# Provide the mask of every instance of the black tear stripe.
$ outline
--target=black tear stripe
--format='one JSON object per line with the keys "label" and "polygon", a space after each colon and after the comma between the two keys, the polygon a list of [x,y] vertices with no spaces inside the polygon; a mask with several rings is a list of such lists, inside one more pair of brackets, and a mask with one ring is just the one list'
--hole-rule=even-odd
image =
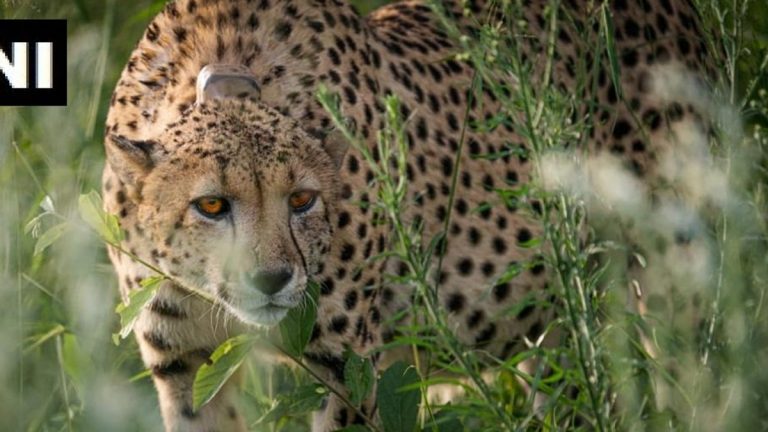
{"label": "black tear stripe", "polygon": [[155,298],[148,306],[148,310],[158,315],[169,318],[178,319],[186,319],[188,314],[177,304],[167,299]]}
{"label": "black tear stripe", "polygon": [[290,235],[293,243],[296,248],[301,259],[304,270],[307,277],[309,277],[309,271],[306,260],[304,256],[303,252],[299,246],[293,231],[293,227],[289,221],[288,226]]}
{"label": "black tear stripe", "polygon": [[334,375],[335,378],[340,382],[344,382],[344,369],[345,363],[342,358],[326,353],[306,353],[305,351],[304,356],[310,362],[329,369]]}

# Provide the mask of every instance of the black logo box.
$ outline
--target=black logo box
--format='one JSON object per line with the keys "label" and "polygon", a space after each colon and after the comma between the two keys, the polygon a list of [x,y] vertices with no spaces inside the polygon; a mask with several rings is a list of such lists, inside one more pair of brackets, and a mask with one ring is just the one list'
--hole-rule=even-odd
{"label": "black logo box", "polygon": [[[28,89],[13,89],[5,74],[0,70],[0,106],[65,106],[67,102],[67,45],[66,41],[67,33],[67,21],[62,19],[52,20],[14,20],[0,19],[0,49],[9,60],[13,62],[12,51],[12,43],[25,41],[28,45],[27,59]],[[52,89],[35,89],[37,65],[36,42],[52,42]]]}

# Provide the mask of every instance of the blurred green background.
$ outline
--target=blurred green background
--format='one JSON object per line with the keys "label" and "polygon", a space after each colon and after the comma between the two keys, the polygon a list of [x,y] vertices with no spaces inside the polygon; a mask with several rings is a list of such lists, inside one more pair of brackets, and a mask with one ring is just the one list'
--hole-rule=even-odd
{"label": "blurred green background", "polygon": [[[103,160],[103,125],[111,91],[125,62],[148,21],[166,2],[154,0],[0,0],[0,18],[67,18],[69,31],[68,82],[68,107],[0,108],[0,308],[0,431],[56,431],[60,430],[127,431],[159,430],[160,421],[155,393],[138,357],[132,338],[115,347],[110,335],[117,330],[116,314],[117,288],[101,242],[87,229],[74,223],[61,239],[42,253],[35,255],[36,235],[66,220],[77,220],[77,196],[92,189],[98,190]],[[757,1],[745,31],[755,33],[754,44],[768,45],[768,1]],[[363,13],[387,1],[353,1]],[[762,59],[753,58],[740,65],[747,75]],[[39,219],[34,217],[44,212],[39,205],[45,201],[47,213]]]}

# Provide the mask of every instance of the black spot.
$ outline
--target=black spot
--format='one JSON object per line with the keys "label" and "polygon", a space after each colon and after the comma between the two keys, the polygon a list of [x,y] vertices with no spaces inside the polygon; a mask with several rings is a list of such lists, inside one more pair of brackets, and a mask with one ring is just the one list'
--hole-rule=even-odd
{"label": "black spot", "polygon": [[362,223],[358,225],[357,234],[357,235],[359,239],[364,239],[367,235],[367,229],[368,227],[366,223]]}
{"label": "black spot", "polygon": [[454,131],[457,132],[459,131],[460,127],[458,120],[455,115],[451,112],[450,111],[447,115],[447,119],[449,127]]}
{"label": "black spot", "polygon": [[624,51],[622,55],[622,62],[624,66],[629,67],[634,67],[638,62],[638,52],[633,49],[629,49],[631,50]]}
{"label": "black spot", "polygon": [[338,228],[343,228],[347,226],[351,221],[350,215],[347,211],[343,211],[339,214],[338,219]]}
{"label": "black spot", "polygon": [[316,32],[318,33],[323,32],[325,27],[323,23],[319,21],[309,20],[307,20],[307,25],[311,28]]}
{"label": "black spot", "polygon": [[539,262],[533,265],[530,270],[533,275],[540,275],[545,271],[545,267],[544,264]]}
{"label": "black spot", "polygon": [[456,267],[460,274],[467,276],[471,274],[473,270],[474,266],[473,261],[469,258],[463,258],[457,263]]}
{"label": "black spot", "polygon": [[465,215],[468,211],[468,205],[465,200],[460,198],[459,200],[458,198],[456,205],[456,209],[460,215]]}
{"label": "black spot", "polygon": [[494,273],[495,269],[495,267],[493,263],[487,261],[482,265],[481,270],[484,275],[484,276],[489,277]]}
{"label": "black spot", "polygon": [[481,147],[479,143],[473,138],[469,140],[468,145],[471,157],[472,156],[477,156],[479,155],[481,151]]}
{"label": "black spot", "polygon": [[454,293],[449,296],[446,301],[446,306],[449,311],[454,312],[459,312],[463,309],[465,302],[465,298],[463,294],[459,293]]}
{"label": "black spot", "polygon": [[506,177],[505,178],[507,183],[511,185],[517,184],[519,180],[519,178],[517,172],[512,170],[508,170],[506,173]]}
{"label": "black spot", "polygon": [[380,323],[381,318],[379,309],[376,307],[371,307],[370,311],[371,321],[374,325]]}
{"label": "black spot", "polygon": [[346,310],[351,310],[357,305],[358,299],[358,294],[356,290],[350,290],[346,295],[344,301],[345,306]]}
{"label": "black spot", "polygon": [[422,140],[426,140],[428,136],[428,130],[425,119],[423,117],[419,117],[416,123],[416,133],[418,138]]}
{"label": "black spot", "polygon": [[183,43],[186,39],[187,35],[187,31],[185,28],[181,27],[175,27],[173,31],[176,39],[178,43]]}
{"label": "black spot", "polygon": [[337,333],[341,334],[347,329],[349,324],[349,320],[347,316],[343,315],[338,315],[332,319],[328,326],[328,330]]}
{"label": "black spot", "polygon": [[501,301],[505,299],[509,294],[510,288],[510,284],[507,282],[506,282],[495,285],[493,288],[493,295],[497,301]]}
{"label": "black spot", "polygon": [[529,229],[528,229],[524,227],[518,230],[517,234],[517,238],[518,244],[523,244],[528,242],[532,239],[532,235]]}
{"label": "black spot", "polygon": [[526,334],[526,335],[530,340],[534,340],[538,338],[541,334],[543,329],[543,325],[540,321],[536,321],[528,330]]}
{"label": "black spot", "polygon": [[357,102],[357,97],[355,91],[354,93],[354,89],[348,86],[344,86],[343,89],[345,97],[346,100],[348,104],[353,105]]}
{"label": "black spot", "polygon": [[475,339],[475,345],[481,345],[486,344],[492,340],[496,333],[496,325],[493,323],[491,323],[479,333]]}
{"label": "black spot", "polygon": [[495,252],[500,255],[504,254],[507,250],[507,245],[505,241],[501,238],[499,237],[494,237],[492,241],[492,246]]}
{"label": "black spot", "polygon": [[497,227],[499,230],[503,230],[506,229],[507,225],[507,219],[503,216],[498,216],[496,220]]}
{"label": "black spot", "polygon": [[535,305],[531,303],[529,303],[522,308],[518,314],[516,318],[519,320],[523,320],[530,316],[533,312],[535,309]]}
{"label": "black spot", "polygon": [[480,242],[482,237],[481,234],[477,228],[473,227],[471,227],[468,232],[468,236],[470,243],[474,246],[478,245]]}
{"label": "black spot", "polygon": [[484,317],[484,315],[483,311],[478,309],[478,310],[473,311],[473,313],[468,317],[466,321],[467,325],[470,329],[477,327]]}
{"label": "black spot", "polygon": [[292,31],[292,26],[289,22],[285,21],[279,21],[275,27],[274,33],[276,41],[283,41],[289,37]]}
{"label": "black spot", "polygon": [[320,285],[320,293],[325,296],[329,295],[334,292],[335,285],[334,280],[330,278],[326,278]]}
{"label": "black spot", "polygon": [[348,261],[353,257],[355,252],[355,248],[352,244],[348,243],[345,243],[342,247],[340,255],[340,257],[342,261]]}
{"label": "black spot", "polygon": [[462,185],[466,188],[470,188],[472,183],[471,174],[468,172],[464,171],[461,175],[461,181]]}
{"label": "black spot", "polygon": [[256,31],[254,30],[258,29],[260,23],[258,17],[254,14],[256,13],[251,13],[247,21],[247,25],[249,26],[251,31]]}
{"label": "black spot", "polygon": [[350,173],[354,174],[358,172],[359,170],[359,162],[355,155],[354,154],[350,154],[348,158],[348,169]]}
{"label": "black spot", "polygon": [[653,109],[649,109],[643,113],[642,118],[643,123],[649,126],[653,130],[657,130],[661,125],[662,120],[661,116],[657,110]]}
{"label": "black spot", "polygon": [[337,84],[339,84],[341,81],[341,76],[334,70],[330,70],[328,74],[330,79],[332,83]]}
{"label": "black spot", "polygon": [[660,13],[659,12],[656,16],[656,20],[657,28],[661,34],[663,34],[667,32],[669,28],[668,23],[664,15]]}
{"label": "black spot", "polygon": [[329,48],[328,51],[328,55],[331,61],[334,65],[338,66],[341,64],[341,60],[338,52],[333,48]]}
{"label": "black spot", "polygon": [[452,173],[453,167],[453,161],[451,157],[447,156],[443,156],[441,159],[441,167],[443,175],[447,177],[450,177]]}
{"label": "black spot", "polygon": [[640,140],[636,140],[632,142],[632,151],[635,152],[644,152],[646,148],[646,146],[644,142]]}

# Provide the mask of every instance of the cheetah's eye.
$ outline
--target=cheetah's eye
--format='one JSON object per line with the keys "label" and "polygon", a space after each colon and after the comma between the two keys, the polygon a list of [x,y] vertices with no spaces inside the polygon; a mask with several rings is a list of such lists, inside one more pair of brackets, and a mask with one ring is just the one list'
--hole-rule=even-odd
{"label": "cheetah's eye", "polygon": [[220,197],[203,197],[194,201],[194,204],[197,210],[204,216],[214,219],[220,218],[227,214],[230,210],[230,205],[228,200]]}
{"label": "cheetah's eye", "polygon": [[317,193],[313,191],[298,191],[291,194],[289,198],[289,204],[291,208],[294,213],[303,213],[309,210],[314,204],[316,200]]}

